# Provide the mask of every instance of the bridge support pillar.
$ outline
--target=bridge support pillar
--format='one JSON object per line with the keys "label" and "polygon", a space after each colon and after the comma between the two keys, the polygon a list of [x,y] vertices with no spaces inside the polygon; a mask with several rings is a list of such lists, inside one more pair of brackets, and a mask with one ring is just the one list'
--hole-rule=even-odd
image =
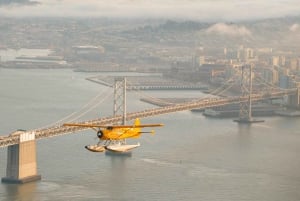
{"label": "bridge support pillar", "polygon": [[6,177],[2,178],[2,183],[18,183],[20,184],[38,180],[40,180],[41,176],[37,174],[36,150],[35,133],[29,133],[25,132],[25,133],[20,134],[20,143],[15,145],[8,146],[7,157],[7,162]]}

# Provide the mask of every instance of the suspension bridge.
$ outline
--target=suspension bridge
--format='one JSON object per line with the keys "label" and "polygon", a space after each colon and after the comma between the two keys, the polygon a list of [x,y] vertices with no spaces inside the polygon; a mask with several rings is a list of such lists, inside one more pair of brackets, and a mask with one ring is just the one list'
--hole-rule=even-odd
{"label": "suspension bridge", "polygon": [[[161,115],[171,113],[188,110],[197,109],[203,109],[218,106],[228,105],[228,104],[245,102],[248,101],[248,95],[243,97],[217,98],[204,99],[178,104],[162,107],[144,110],[142,111],[127,113],[126,116],[126,120],[132,120],[136,118],[142,118]],[[27,132],[35,132],[35,140],[51,137],[72,133],[88,129],[83,127],[66,127],[62,125],[56,125],[51,127],[29,131]],[[271,99],[280,98],[284,96],[292,95],[297,93],[296,89],[291,90],[287,90],[282,92],[277,92],[262,94],[252,94],[252,101],[259,101],[267,99]],[[76,123],[83,124],[98,124],[103,125],[114,124],[122,121],[123,115],[118,115],[116,116],[107,117],[85,121]],[[20,135],[9,135],[3,137],[0,141],[0,147],[4,147],[19,144],[20,140]]]}
{"label": "suspension bridge", "polygon": [[[128,121],[137,118],[142,118],[160,115],[194,109],[203,109],[211,107],[220,106],[235,103],[249,103],[249,101],[259,101],[269,99],[281,98],[285,96],[296,97],[298,106],[299,106],[299,89],[273,90],[266,93],[258,93],[254,94],[250,93],[247,95],[243,94],[242,96],[219,98],[209,98],[194,100],[189,102],[173,104],[167,106],[127,113],[126,108],[126,83],[120,85],[121,81],[116,79],[114,90],[115,95],[114,100],[114,113],[111,117],[106,117],[80,122],[76,122],[82,124],[98,124],[103,125],[116,124],[124,121],[124,116]],[[78,132],[88,128],[82,127],[66,127],[61,124],[55,125],[44,128],[21,132],[16,132],[6,136],[2,136],[0,139],[0,147],[8,147],[7,162],[7,173],[5,178],[2,178],[2,182],[15,183],[22,183],[37,180],[41,178],[37,173],[36,152],[36,146],[35,141],[40,139]],[[118,110],[123,113],[118,114]]]}

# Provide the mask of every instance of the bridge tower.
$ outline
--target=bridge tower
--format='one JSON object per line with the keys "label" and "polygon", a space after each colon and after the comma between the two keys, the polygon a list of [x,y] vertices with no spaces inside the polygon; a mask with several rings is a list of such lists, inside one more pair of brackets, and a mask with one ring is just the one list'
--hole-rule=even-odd
{"label": "bridge tower", "polygon": [[8,146],[7,159],[6,177],[2,178],[2,183],[18,183],[20,184],[38,180],[40,180],[41,176],[37,174],[36,150],[35,132],[24,132],[19,135],[19,144]]}
{"label": "bridge tower", "polygon": [[114,90],[114,101],[113,116],[122,115],[122,122],[119,122],[122,123],[124,126],[126,122],[126,101],[126,86],[127,84],[126,77],[117,77],[116,79],[115,77]]}
{"label": "bridge tower", "polygon": [[[247,98],[246,102],[245,100],[241,100],[240,104],[239,119],[233,121],[240,123],[249,123],[262,122],[265,120],[261,120],[253,119],[252,116],[252,87],[253,75],[252,68],[253,70],[253,65],[252,64],[248,65],[243,65],[241,71],[241,98],[244,99],[246,96]],[[248,68],[248,72],[247,70]]]}
{"label": "bridge tower", "polygon": [[[121,115],[122,117],[122,121],[117,123],[120,124],[125,125],[126,123],[126,100],[126,86],[127,84],[126,77],[117,77],[116,79],[115,77],[114,90],[114,97],[113,112],[113,116],[116,116]],[[114,143],[117,143],[126,144],[126,139],[122,140],[119,140]],[[111,152],[105,152],[105,154],[109,154]]]}

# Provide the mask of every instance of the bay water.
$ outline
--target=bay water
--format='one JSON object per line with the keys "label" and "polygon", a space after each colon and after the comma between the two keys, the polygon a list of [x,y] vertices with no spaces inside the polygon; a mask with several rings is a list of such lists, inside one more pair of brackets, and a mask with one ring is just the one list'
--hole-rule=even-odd
{"label": "bay water", "polygon": [[[201,113],[188,111],[174,113],[142,119],[142,123],[164,123],[165,127],[155,128],[155,136],[145,134],[139,139],[129,140],[128,144],[140,142],[141,146],[133,151],[131,157],[121,157],[89,152],[84,149],[85,145],[97,143],[95,132],[91,130],[50,138],[37,140],[37,151],[38,173],[42,175],[42,180],[21,185],[9,184],[0,184],[0,201],[64,201],[68,200],[77,201],[101,200],[124,201],[171,201],[179,201],[183,200],[194,201],[300,201],[300,118],[272,117],[264,118],[265,122],[249,125],[240,125],[229,119],[216,119],[204,117]],[[98,75],[100,73],[81,73],[66,69],[62,70],[42,70],[0,69],[0,135],[6,135],[18,129],[30,130],[49,126],[53,124],[69,121],[77,121],[93,119],[112,115],[113,105],[113,89],[87,81],[86,77]],[[158,97],[202,97],[207,96],[199,91],[160,91],[128,92],[127,107],[128,112],[139,111],[156,106],[139,101],[142,95]],[[0,176],[5,177],[7,148],[0,148]]]}

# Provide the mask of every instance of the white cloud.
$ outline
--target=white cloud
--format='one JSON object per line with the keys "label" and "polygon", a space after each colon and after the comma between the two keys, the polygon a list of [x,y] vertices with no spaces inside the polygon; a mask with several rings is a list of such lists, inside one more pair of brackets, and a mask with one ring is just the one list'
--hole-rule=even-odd
{"label": "white cloud", "polygon": [[290,26],[289,30],[293,32],[294,32],[300,29],[300,28],[299,24],[295,24],[297,23],[293,24],[294,25]]}
{"label": "white cloud", "polygon": [[5,16],[86,16],[90,17],[94,16],[111,17],[119,17],[158,18],[189,19],[206,21],[209,20],[221,21],[253,19],[272,17],[279,17],[289,15],[298,15],[300,12],[299,0],[290,0],[280,1],[266,0],[264,1],[258,0],[177,0],[94,0],[37,0],[42,3],[34,6],[12,7],[0,7],[0,15]]}
{"label": "white cloud", "polygon": [[218,23],[213,25],[206,30],[206,33],[214,33],[231,36],[251,36],[251,31],[249,30],[244,26],[240,26],[233,24]]}

